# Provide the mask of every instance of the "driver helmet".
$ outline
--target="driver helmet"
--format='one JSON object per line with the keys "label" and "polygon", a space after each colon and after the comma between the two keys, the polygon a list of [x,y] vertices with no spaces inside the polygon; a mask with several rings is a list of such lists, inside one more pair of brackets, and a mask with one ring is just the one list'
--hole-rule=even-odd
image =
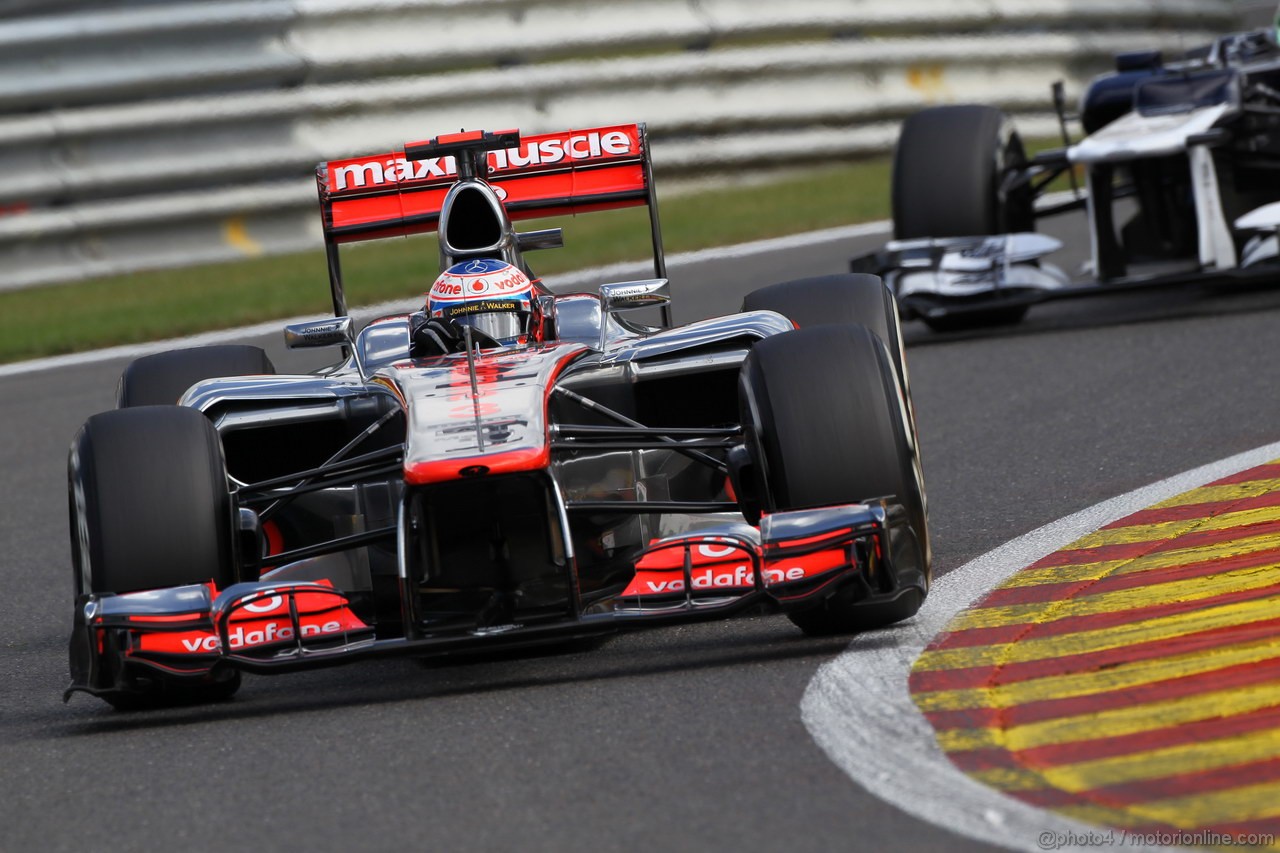
{"label": "driver helmet", "polygon": [[507,262],[491,259],[475,259],[454,264],[442,273],[433,284],[427,298],[427,313],[431,317],[449,320],[461,326],[467,326],[500,344],[510,344],[526,333],[534,299],[534,284],[524,272]]}

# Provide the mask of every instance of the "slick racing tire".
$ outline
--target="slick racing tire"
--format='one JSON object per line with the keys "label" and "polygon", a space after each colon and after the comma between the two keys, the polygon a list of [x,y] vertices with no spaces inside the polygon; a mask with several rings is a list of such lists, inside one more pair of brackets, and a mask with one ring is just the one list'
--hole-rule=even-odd
{"label": "slick racing tire", "polygon": [[[1000,190],[1005,174],[1027,162],[1022,142],[1006,115],[994,107],[978,105],[952,105],[927,108],[909,117],[903,124],[895,151],[892,179],[892,207],[895,238],[899,240],[993,235],[1034,231],[1034,197],[1028,185],[1007,193]],[[924,321],[937,332],[1016,323],[1027,313],[1027,306],[1011,306]]]}
{"label": "slick racing tire", "polygon": [[[212,582],[220,589],[234,582],[232,509],[219,436],[211,423],[197,411],[179,406],[149,406],[104,412],[90,417],[72,442],[68,467],[71,546],[76,593],[122,593]],[[239,672],[229,671],[203,682],[152,680],[135,692],[109,697],[108,701],[120,708],[212,701],[229,697],[239,687]]]}
{"label": "slick racing tire", "polygon": [[273,364],[261,348],[247,345],[219,345],[169,351],[142,357],[132,362],[121,375],[117,390],[117,407],[121,409],[139,406],[176,404],[182,395],[197,382],[212,378],[276,373]]}
{"label": "slick racing tire", "polygon": [[855,503],[887,496],[897,522],[889,538],[892,562],[901,577],[914,577],[918,581],[903,586],[898,595],[870,601],[852,585],[811,609],[788,614],[794,623],[808,634],[824,635],[865,630],[905,619],[917,612],[927,590],[929,566],[923,486],[906,411],[897,395],[893,364],[885,343],[863,326],[847,324],[814,326],[768,338],[755,344],[742,365],[739,379],[742,422],[762,505],[766,512]]}
{"label": "slick racing tire", "polygon": [[883,341],[890,354],[914,432],[915,420],[896,301],[879,276],[864,274],[836,274],[788,281],[758,289],[745,296],[742,305],[742,311],[773,310],[785,316],[801,328],[830,323],[862,324]]}
{"label": "slick racing tire", "polygon": [[1034,223],[1033,197],[1025,187],[1009,195],[1000,191],[1005,173],[1026,163],[1024,146],[1005,114],[994,107],[978,105],[950,105],[925,109],[910,116],[903,124],[895,151],[892,179],[892,199],[894,234],[898,240],[991,235],[1033,230]]}

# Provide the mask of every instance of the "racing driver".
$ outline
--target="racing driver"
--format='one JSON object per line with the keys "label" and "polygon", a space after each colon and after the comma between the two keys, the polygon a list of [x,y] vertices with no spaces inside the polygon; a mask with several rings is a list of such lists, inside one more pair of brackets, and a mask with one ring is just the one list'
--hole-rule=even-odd
{"label": "racing driver", "polygon": [[488,348],[513,344],[521,341],[530,331],[531,319],[536,309],[535,285],[522,270],[504,261],[489,259],[474,259],[453,264],[437,278],[428,293],[424,309],[410,316],[411,357],[423,357],[463,351],[468,327],[473,345]]}

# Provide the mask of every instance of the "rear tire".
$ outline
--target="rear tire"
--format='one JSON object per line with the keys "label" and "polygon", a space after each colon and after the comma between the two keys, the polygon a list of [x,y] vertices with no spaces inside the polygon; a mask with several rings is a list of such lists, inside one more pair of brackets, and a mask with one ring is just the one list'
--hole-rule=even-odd
{"label": "rear tire", "polygon": [[924,495],[910,423],[897,392],[893,363],[884,342],[863,326],[843,324],[814,326],[759,341],[745,360],[740,375],[743,425],[763,508],[768,512],[862,502],[891,495],[902,508],[897,518],[907,523],[894,528],[889,543],[899,579],[917,578],[896,599],[883,601],[858,600],[851,586],[814,608],[788,615],[806,633],[817,635],[854,632],[902,620],[918,611],[928,584],[929,562]]}
{"label": "rear tire", "polygon": [[[221,590],[235,581],[231,503],[219,435],[212,425],[200,412],[177,406],[149,406],[110,411],[92,416],[73,440],[68,466],[71,546],[76,593],[123,593],[212,582]],[[239,673],[228,672],[201,682],[151,680],[138,691],[103,698],[120,709],[214,701],[230,697],[240,685]]]}
{"label": "rear tire", "polygon": [[275,374],[276,370],[264,350],[258,347],[243,345],[219,345],[163,352],[140,358],[132,362],[121,375],[117,390],[117,407],[122,409],[139,406],[176,404],[185,392],[198,381],[221,377],[267,374]]}
{"label": "rear tire", "polygon": [[[902,127],[895,151],[892,180],[892,206],[895,238],[900,240],[994,235],[1035,230],[1034,197],[1028,185],[1007,193],[1000,191],[1005,174],[1027,163],[1023,143],[1005,113],[993,107],[978,105],[951,105],[925,109],[907,118]],[[1016,323],[1025,316],[1028,306],[1012,306],[923,321],[934,331],[950,331]]]}

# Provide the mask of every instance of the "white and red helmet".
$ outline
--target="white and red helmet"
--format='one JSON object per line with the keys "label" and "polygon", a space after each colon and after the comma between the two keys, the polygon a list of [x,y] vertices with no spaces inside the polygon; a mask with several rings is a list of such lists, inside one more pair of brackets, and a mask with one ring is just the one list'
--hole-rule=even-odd
{"label": "white and red helmet", "polygon": [[535,297],[533,283],[522,270],[504,261],[489,259],[476,259],[453,264],[437,278],[427,296],[427,312],[429,316],[446,319],[470,327],[500,343],[511,343],[526,333]]}

